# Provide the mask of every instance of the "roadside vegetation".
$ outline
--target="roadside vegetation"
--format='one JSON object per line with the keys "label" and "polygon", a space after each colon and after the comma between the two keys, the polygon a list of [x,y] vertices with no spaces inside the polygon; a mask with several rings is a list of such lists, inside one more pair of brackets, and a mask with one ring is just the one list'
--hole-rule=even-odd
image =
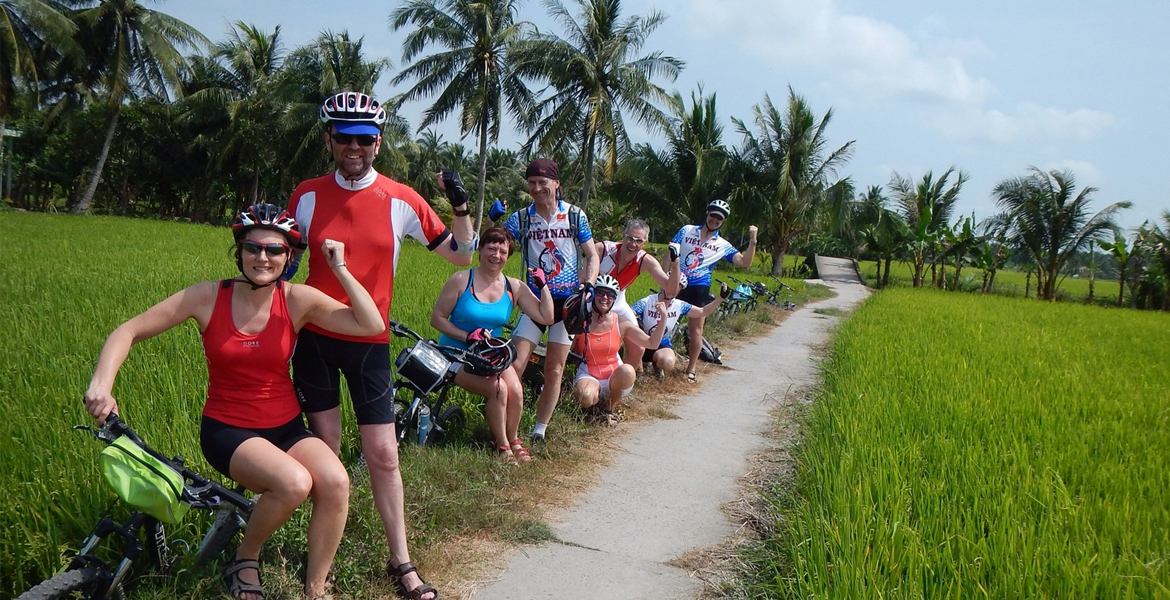
{"label": "roadside vegetation", "polygon": [[[0,306],[0,359],[6,366],[0,373],[0,436],[6,441],[0,459],[0,486],[7,498],[0,506],[0,597],[11,597],[63,567],[79,543],[114,498],[95,465],[101,444],[69,427],[91,422],[80,402],[104,338],[115,326],[171,293],[196,282],[235,276],[227,227],[108,217],[82,217],[4,212],[0,214],[0,281],[4,282],[4,301]],[[420,448],[408,443],[402,453],[412,556],[436,582],[467,583],[476,568],[517,543],[541,541],[550,535],[541,511],[565,502],[566,490],[581,489],[601,459],[596,455],[606,434],[587,422],[570,400],[562,400],[554,424],[556,438],[541,450],[535,463],[513,471],[496,461],[483,418],[481,398],[457,392],[469,422],[448,446]],[[205,398],[206,368],[198,329],[190,323],[134,347],[113,391],[128,422],[158,449],[181,455],[198,473],[216,475],[204,461],[198,444],[198,414]],[[381,524],[374,512],[364,471],[355,468],[350,517],[336,569],[338,597],[367,598],[391,594],[391,581],[381,576],[387,554]],[[427,324],[435,296],[454,267],[411,242],[403,248],[391,316],[426,335],[437,335]],[[300,594],[306,513],[302,510],[265,548],[265,576],[271,596]],[[144,578],[135,585],[132,598],[219,598],[223,591],[216,566],[200,569],[187,565],[176,578]],[[657,397],[683,385],[677,374],[660,383],[639,384],[630,403],[630,419],[670,418],[669,407]],[[714,339],[751,336],[773,321],[764,310],[733,317],[712,329]],[[351,465],[359,442],[351,413],[345,411],[344,461]],[[189,518],[176,533],[191,540],[207,524],[201,516]],[[801,281],[789,280],[802,304],[810,293],[825,294],[825,287],[807,289]],[[649,291],[645,277],[629,292],[634,299]],[[524,427],[531,426],[531,404],[525,412]],[[393,355],[405,344],[396,340]]]}
{"label": "roadside vegetation", "polygon": [[1170,388],[1170,319],[1166,314],[1112,311],[1094,307],[893,288],[873,296],[839,329],[825,365],[823,385],[805,423],[794,482],[777,484],[770,494],[778,533],[750,554],[756,571],[751,597],[796,598],[1167,598],[1170,591],[1170,462],[1160,449],[1170,445],[1166,390]]}

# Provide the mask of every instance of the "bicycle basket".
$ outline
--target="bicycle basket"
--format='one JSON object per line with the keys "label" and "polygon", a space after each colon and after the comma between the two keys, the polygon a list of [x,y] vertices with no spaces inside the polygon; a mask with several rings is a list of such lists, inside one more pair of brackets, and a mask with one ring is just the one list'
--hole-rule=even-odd
{"label": "bicycle basket", "polygon": [[428,394],[440,385],[444,380],[452,364],[430,340],[419,340],[414,346],[402,350],[395,362],[398,375],[411,389],[423,394]]}
{"label": "bicycle basket", "polygon": [[182,476],[168,465],[151,455],[124,434],[116,439],[100,453],[98,459],[100,468],[107,482],[122,500],[164,523],[177,524],[182,521],[191,506],[181,501],[184,484]]}

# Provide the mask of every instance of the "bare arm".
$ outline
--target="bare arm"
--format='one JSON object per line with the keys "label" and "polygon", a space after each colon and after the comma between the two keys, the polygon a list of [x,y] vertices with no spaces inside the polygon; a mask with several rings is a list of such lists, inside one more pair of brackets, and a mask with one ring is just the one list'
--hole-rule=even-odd
{"label": "bare arm", "polygon": [[195,318],[201,330],[207,327],[215,301],[216,287],[215,282],[204,282],[185,289],[167,298],[117,327],[107,338],[99,355],[96,367],[84,397],[87,412],[101,423],[112,412],[118,412],[116,400],[111,394],[118,372],[128,355],[132,345],[160,334],[180,324],[190,318]]}
{"label": "bare arm", "polygon": [[376,304],[368,292],[347,269],[344,256],[344,246],[342,242],[326,239],[322,245],[321,250],[350,300],[351,307],[310,286],[292,284],[289,297],[294,315],[299,314],[299,318],[294,317],[294,325],[299,330],[305,323],[312,323],[329,331],[346,335],[362,336],[375,335],[385,331],[386,323]]}
{"label": "bare arm", "polygon": [[470,214],[469,197],[456,171],[443,171],[435,174],[440,187],[446,194],[454,212],[466,210],[469,214],[461,215],[457,214],[453,217],[452,226],[452,243],[444,243],[435,248],[436,253],[457,266],[470,266],[475,248],[475,240],[476,236]]}
{"label": "bare arm", "polygon": [[517,294],[517,303],[523,312],[538,323],[548,325],[552,323],[555,317],[553,299],[547,285],[541,287],[541,294],[539,299],[533,294],[528,286],[516,279],[509,277],[513,290],[520,290]]}
{"label": "bare arm", "polygon": [[623,338],[644,348],[658,348],[664,335],[664,329],[662,321],[665,318],[667,307],[664,302],[660,301],[656,303],[656,307],[660,316],[653,330],[653,335],[649,335],[644,332],[636,322],[625,320],[619,320],[619,324]]}
{"label": "bare arm", "polygon": [[758,230],[757,226],[753,225],[749,227],[749,242],[747,251],[744,253],[737,253],[733,258],[733,264],[746,269],[751,267],[757,247],[757,240]]}
{"label": "bare arm", "polygon": [[432,311],[430,321],[431,326],[438,331],[456,340],[465,340],[470,332],[460,329],[448,319],[456,305],[460,295],[467,285],[467,278],[471,276],[471,271],[460,271],[453,274],[445,283],[440,292]]}
{"label": "bare arm", "polygon": [[702,307],[694,306],[688,311],[688,316],[702,318],[714,313],[730,291],[726,283],[720,283],[721,289],[713,301]]}
{"label": "bare arm", "polygon": [[671,271],[667,273],[657,259],[647,254],[642,263],[641,271],[649,273],[653,281],[665,292],[668,297],[673,297],[677,295],[680,272],[679,260],[671,261]]}
{"label": "bare arm", "polygon": [[599,254],[596,243],[591,241],[581,246],[585,259],[584,275],[581,282],[592,284],[598,276],[599,268]]}

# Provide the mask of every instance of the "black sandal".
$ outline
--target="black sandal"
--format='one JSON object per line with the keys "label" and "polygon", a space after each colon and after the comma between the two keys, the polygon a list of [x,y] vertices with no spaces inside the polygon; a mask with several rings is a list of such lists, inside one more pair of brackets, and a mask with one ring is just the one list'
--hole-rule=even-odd
{"label": "black sandal", "polygon": [[439,596],[438,591],[419,576],[421,584],[413,589],[407,590],[402,580],[407,575],[413,572],[417,574],[417,568],[412,563],[408,562],[403,563],[395,567],[388,562],[386,570],[388,576],[394,579],[396,590],[399,595],[410,600],[422,600],[423,596],[429,593],[434,593],[432,600],[438,600]]}
{"label": "black sandal", "polygon": [[[260,562],[255,559],[241,559],[237,558],[230,561],[225,567],[223,574],[224,581],[227,586],[232,597],[241,600],[243,594],[250,594],[265,598],[260,577]],[[239,576],[240,571],[250,569],[256,570],[259,584],[252,584],[242,581]]]}

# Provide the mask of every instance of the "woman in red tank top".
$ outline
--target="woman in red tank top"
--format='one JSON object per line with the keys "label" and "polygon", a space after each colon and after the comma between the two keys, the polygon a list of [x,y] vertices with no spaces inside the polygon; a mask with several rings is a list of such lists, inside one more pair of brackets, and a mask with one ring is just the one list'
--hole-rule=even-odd
{"label": "woman in red tank top", "polygon": [[[636,322],[619,318],[612,311],[619,292],[619,283],[610,275],[601,275],[595,283],[592,304],[592,320],[587,331],[576,338],[577,351],[584,356],[585,362],[578,367],[577,376],[574,386],[574,393],[583,409],[590,411],[600,411],[599,416],[606,425],[613,426],[618,422],[616,411],[623,396],[631,391],[636,379],[634,366],[622,363],[618,354],[623,340],[628,340],[642,346],[657,347],[661,340],[664,328],[655,326],[653,336],[643,332]],[[665,314],[665,304],[660,302],[659,314]]]}
{"label": "woman in red tank top", "polygon": [[348,512],[348,476],[334,451],[305,429],[287,366],[299,329],[308,323],[345,335],[376,335],[386,326],[372,298],[346,269],[343,243],[326,240],[321,248],[353,304],[351,308],[312,287],[281,282],[292,247],[300,246],[301,236],[295,221],[281,207],[258,203],[241,212],[233,224],[239,277],[227,281],[198,283],[175,294],[119,326],[107,339],[85,396],[86,410],[101,423],[109,414],[120,412],[112,390],[118,371],[133,344],[165,332],[190,319],[199,325],[208,362],[209,386],[201,424],[201,446],[209,464],[261,496],[252,513],[241,544],[224,573],[232,596],[245,600],[263,598],[258,560],[262,545],[308,496],[314,498],[309,530],[305,591],[307,599],[326,595],[326,578],[339,544]]}

